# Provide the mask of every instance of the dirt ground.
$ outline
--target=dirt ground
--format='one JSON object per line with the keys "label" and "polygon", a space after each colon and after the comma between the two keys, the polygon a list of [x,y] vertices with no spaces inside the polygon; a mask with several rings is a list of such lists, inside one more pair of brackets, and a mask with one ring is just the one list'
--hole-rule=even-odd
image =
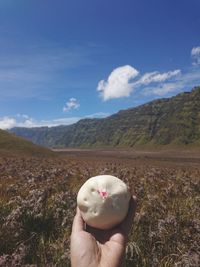
{"label": "dirt ground", "polygon": [[171,165],[175,166],[192,167],[200,167],[200,150],[180,150],[176,149],[162,150],[130,150],[108,149],[80,149],[69,148],[65,149],[55,149],[54,151],[60,154],[69,158],[76,159],[94,160],[103,161],[107,160],[112,161],[120,161],[118,162],[125,161],[131,164],[146,164],[167,166],[167,167]]}

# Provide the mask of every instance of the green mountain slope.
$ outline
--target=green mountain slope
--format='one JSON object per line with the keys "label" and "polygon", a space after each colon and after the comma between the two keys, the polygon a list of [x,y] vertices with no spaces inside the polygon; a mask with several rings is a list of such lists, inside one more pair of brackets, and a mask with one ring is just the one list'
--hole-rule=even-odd
{"label": "green mountain slope", "polygon": [[46,148],[36,145],[29,141],[25,140],[22,138],[14,135],[2,130],[0,130],[0,155],[9,155],[32,156],[37,156],[41,157],[46,156],[52,156],[53,154],[53,152]]}
{"label": "green mountain slope", "polygon": [[129,147],[155,145],[184,145],[193,144],[200,145],[200,87],[195,87],[191,92],[181,93],[174,97],[170,98],[156,100],[137,107],[121,111],[109,117],[102,119],[85,119],[69,126],[63,126],[48,128],[49,127],[27,129],[23,128],[13,128],[12,131],[16,134],[27,138],[36,143],[52,147],[111,147]]}

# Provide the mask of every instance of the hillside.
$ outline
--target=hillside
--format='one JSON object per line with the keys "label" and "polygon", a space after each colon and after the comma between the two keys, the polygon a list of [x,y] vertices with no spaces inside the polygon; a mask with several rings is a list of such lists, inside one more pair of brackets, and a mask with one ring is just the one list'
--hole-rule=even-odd
{"label": "hillside", "polygon": [[22,138],[6,132],[7,131],[0,130],[0,155],[9,155],[32,156],[37,156],[41,157],[46,156],[52,156],[53,154],[53,152],[46,148],[42,147],[38,145],[33,144],[33,143]]}
{"label": "hillside", "polygon": [[163,145],[200,145],[200,87],[195,87],[192,91],[179,94],[173,97],[156,100],[137,107],[121,111],[109,117],[102,119],[85,119],[69,126],[62,126],[49,128],[47,127],[27,129],[25,128],[14,128],[10,131],[31,140],[36,143],[51,147],[133,147],[140,146]]}

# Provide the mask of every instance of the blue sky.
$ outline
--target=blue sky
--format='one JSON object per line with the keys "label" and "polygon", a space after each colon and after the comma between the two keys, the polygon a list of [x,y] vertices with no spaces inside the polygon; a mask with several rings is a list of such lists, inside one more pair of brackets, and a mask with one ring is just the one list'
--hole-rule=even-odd
{"label": "blue sky", "polygon": [[123,109],[134,107],[157,98],[169,97],[183,91],[189,91],[195,86],[200,84],[200,0],[194,0],[71,0],[0,0],[0,128],[4,129],[16,126],[32,127],[37,126],[52,126],[62,124],[71,124],[82,118],[95,117],[104,117]]}

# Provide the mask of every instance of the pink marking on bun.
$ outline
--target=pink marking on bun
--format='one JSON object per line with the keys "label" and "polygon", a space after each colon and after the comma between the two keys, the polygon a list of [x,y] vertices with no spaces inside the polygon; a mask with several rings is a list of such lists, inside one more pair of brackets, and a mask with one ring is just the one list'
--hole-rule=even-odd
{"label": "pink marking on bun", "polygon": [[108,196],[108,194],[105,190],[101,191],[97,190],[97,191],[103,199],[107,198]]}

